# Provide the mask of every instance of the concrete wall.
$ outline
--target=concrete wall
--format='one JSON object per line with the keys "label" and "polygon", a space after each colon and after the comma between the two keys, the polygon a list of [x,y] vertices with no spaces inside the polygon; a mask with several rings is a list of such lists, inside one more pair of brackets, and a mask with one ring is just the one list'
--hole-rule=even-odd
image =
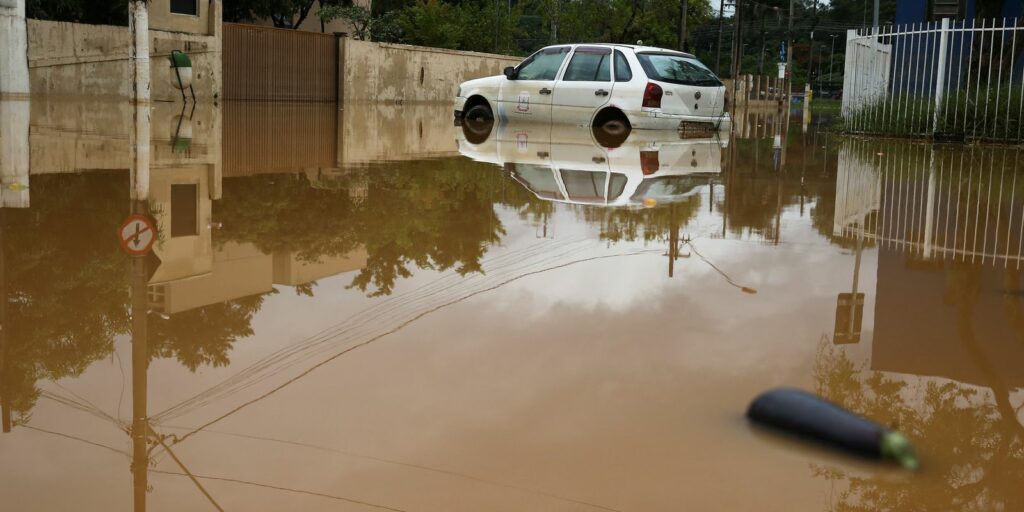
{"label": "concrete wall", "polygon": [[27,61],[27,43],[25,9],[25,0],[0,0],[0,96],[23,95],[29,93],[29,83]]}
{"label": "concrete wall", "polygon": [[447,98],[444,103],[407,105],[356,103],[345,104],[341,114],[337,164],[339,168],[362,163],[430,158],[459,155],[453,123],[451,100]]}
{"label": "concrete wall", "polygon": [[340,96],[346,102],[452,102],[459,83],[471,79],[502,74],[503,67],[516,65],[522,60],[517,57],[383,43],[360,41],[349,38],[342,38],[340,51],[343,67]]}
{"label": "concrete wall", "polygon": [[[133,106],[127,102],[114,100],[94,100],[84,101],[79,98],[34,98],[31,102],[31,123],[27,132],[28,142],[26,151],[30,156],[31,174],[83,172],[94,170],[128,170],[131,166],[132,156]],[[151,165],[154,170],[181,165],[204,164],[212,167],[214,176],[220,176],[221,158],[221,109],[211,104],[199,104],[193,112],[190,105],[182,120],[182,104],[159,103],[151,106]],[[186,151],[175,151],[171,141],[177,138],[189,138],[190,143]],[[219,185],[214,183],[215,190],[219,190]]]}
{"label": "concrete wall", "polygon": [[[132,44],[128,28],[124,27],[53,22],[29,19],[27,23],[28,33],[28,64],[32,95],[81,95],[116,98],[131,98],[132,93],[130,53]],[[194,86],[197,98],[210,99],[219,97],[222,83],[220,29],[215,28],[216,35],[200,35],[150,29],[150,45],[152,96],[153,101],[181,101],[181,94],[171,83],[172,72],[169,59],[172,50],[178,49],[190,55],[194,68]]]}

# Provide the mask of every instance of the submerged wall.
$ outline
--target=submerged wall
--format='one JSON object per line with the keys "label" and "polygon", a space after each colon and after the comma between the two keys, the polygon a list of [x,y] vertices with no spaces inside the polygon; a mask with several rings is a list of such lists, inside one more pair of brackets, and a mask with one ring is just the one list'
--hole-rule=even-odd
{"label": "submerged wall", "polygon": [[[132,39],[127,27],[80,24],[29,19],[27,23],[28,35],[28,64],[32,95],[82,95],[115,98],[130,98],[132,93],[130,52],[132,47]],[[172,50],[182,50],[190,56],[193,64],[194,86],[197,99],[219,98],[222,84],[220,23],[211,29],[212,34],[193,34],[150,29],[150,48],[152,95],[153,101],[180,101],[181,94],[171,83],[173,72],[169,59]]]}
{"label": "submerged wall", "polygon": [[451,102],[455,96],[458,85],[467,80],[500,74],[505,67],[518,65],[522,58],[499,55],[384,43],[378,43],[341,38],[340,58],[343,64],[339,95],[345,102]]}

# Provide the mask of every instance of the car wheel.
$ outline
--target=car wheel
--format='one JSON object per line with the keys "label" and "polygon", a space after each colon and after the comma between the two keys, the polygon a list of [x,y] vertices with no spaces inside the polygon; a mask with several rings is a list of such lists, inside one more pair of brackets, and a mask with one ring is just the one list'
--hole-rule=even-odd
{"label": "car wheel", "polygon": [[486,121],[493,121],[493,113],[490,107],[485,103],[481,103],[473,106],[466,111],[464,115],[464,120],[477,122]]}

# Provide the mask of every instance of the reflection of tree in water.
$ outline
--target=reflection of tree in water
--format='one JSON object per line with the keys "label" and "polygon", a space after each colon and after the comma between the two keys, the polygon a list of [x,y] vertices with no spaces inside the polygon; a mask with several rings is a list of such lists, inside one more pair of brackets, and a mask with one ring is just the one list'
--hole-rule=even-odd
{"label": "reflection of tree in water", "polygon": [[340,186],[312,188],[304,176],[276,175],[225,181],[223,200],[215,204],[214,216],[226,226],[218,235],[218,241],[251,242],[265,252],[286,251],[297,252],[302,260],[313,261],[325,255],[343,255],[362,245],[367,253],[367,264],[355,277],[351,285],[376,296],[390,294],[398,279],[412,276],[411,266],[440,270],[455,269],[461,274],[481,271],[480,261],[489,245],[499,241],[504,229],[494,210],[494,205],[501,202],[503,177],[486,166],[462,159],[380,164],[352,171],[339,180]]}
{"label": "reflection of tree in water", "polygon": [[224,180],[222,199],[213,203],[213,217],[225,227],[216,234],[216,242],[232,241],[252,243],[265,253],[288,252],[296,253],[301,261],[316,261],[319,257],[344,255],[357,247],[359,242],[353,219],[357,206],[347,188],[324,189],[311,187],[304,174],[279,174]]}
{"label": "reflection of tree in water", "polygon": [[123,255],[118,248],[116,227],[128,212],[128,176],[119,174],[94,173],[83,175],[41,175],[32,177],[32,207],[27,209],[7,209],[2,212],[3,226],[4,273],[7,305],[4,327],[8,346],[2,391],[10,399],[15,413],[26,414],[39,396],[35,384],[40,379],[58,379],[79,375],[93,362],[108,356],[112,352],[114,336],[128,331],[128,276]]}
{"label": "reflection of tree in water", "polygon": [[[701,197],[695,194],[673,204],[663,204],[653,208],[615,208],[581,207],[581,215],[587,222],[600,225],[600,239],[614,242],[642,240],[647,242],[668,240],[673,231],[678,231],[680,227],[695,218],[701,206]],[[689,192],[688,188],[678,193]]]}
{"label": "reflection of tree in water", "polygon": [[816,467],[815,472],[826,479],[846,482],[846,488],[840,492],[832,509],[843,511],[912,510],[1024,510],[1024,429],[1011,402],[1010,390],[981,350],[974,334],[973,311],[979,295],[980,270],[960,264],[947,273],[946,302],[956,308],[959,340],[969,359],[965,364],[974,364],[987,379],[988,390],[954,382],[925,381],[914,385],[854,365],[840,349],[824,344],[817,358],[814,376],[818,393],[857,412],[886,424],[896,425],[914,441],[922,457],[924,474],[912,480],[907,480],[848,473],[838,469]]}
{"label": "reflection of tree in water", "polygon": [[251,321],[254,314],[259,311],[266,295],[254,295],[247,297],[213,304],[175,314],[168,319],[155,318],[149,322],[148,333],[148,342],[151,358],[175,358],[184,366],[193,372],[203,365],[217,367],[229,365],[228,353],[236,340],[253,335]]}
{"label": "reflection of tree in water", "polygon": [[[97,173],[41,175],[31,176],[32,207],[24,209],[6,209],[2,211],[6,317],[3,321],[7,347],[0,391],[23,421],[40,395],[36,382],[78,376],[93,362],[112,356],[115,337],[130,333],[128,258],[119,250],[116,228],[129,212],[129,181],[126,173]],[[264,300],[257,296],[177,314],[165,321],[153,315],[149,324],[154,357],[175,357],[192,371],[204,364],[227,365],[227,354],[235,340],[251,334],[250,319]]]}

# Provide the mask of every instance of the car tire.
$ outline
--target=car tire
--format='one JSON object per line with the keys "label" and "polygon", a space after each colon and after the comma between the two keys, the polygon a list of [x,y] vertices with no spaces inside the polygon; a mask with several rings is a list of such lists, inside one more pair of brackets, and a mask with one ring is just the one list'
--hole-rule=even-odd
{"label": "car tire", "polygon": [[473,121],[477,122],[486,121],[493,121],[493,113],[489,105],[485,103],[479,103],[469,108],[463,115],[463,119],[466,121]]}

